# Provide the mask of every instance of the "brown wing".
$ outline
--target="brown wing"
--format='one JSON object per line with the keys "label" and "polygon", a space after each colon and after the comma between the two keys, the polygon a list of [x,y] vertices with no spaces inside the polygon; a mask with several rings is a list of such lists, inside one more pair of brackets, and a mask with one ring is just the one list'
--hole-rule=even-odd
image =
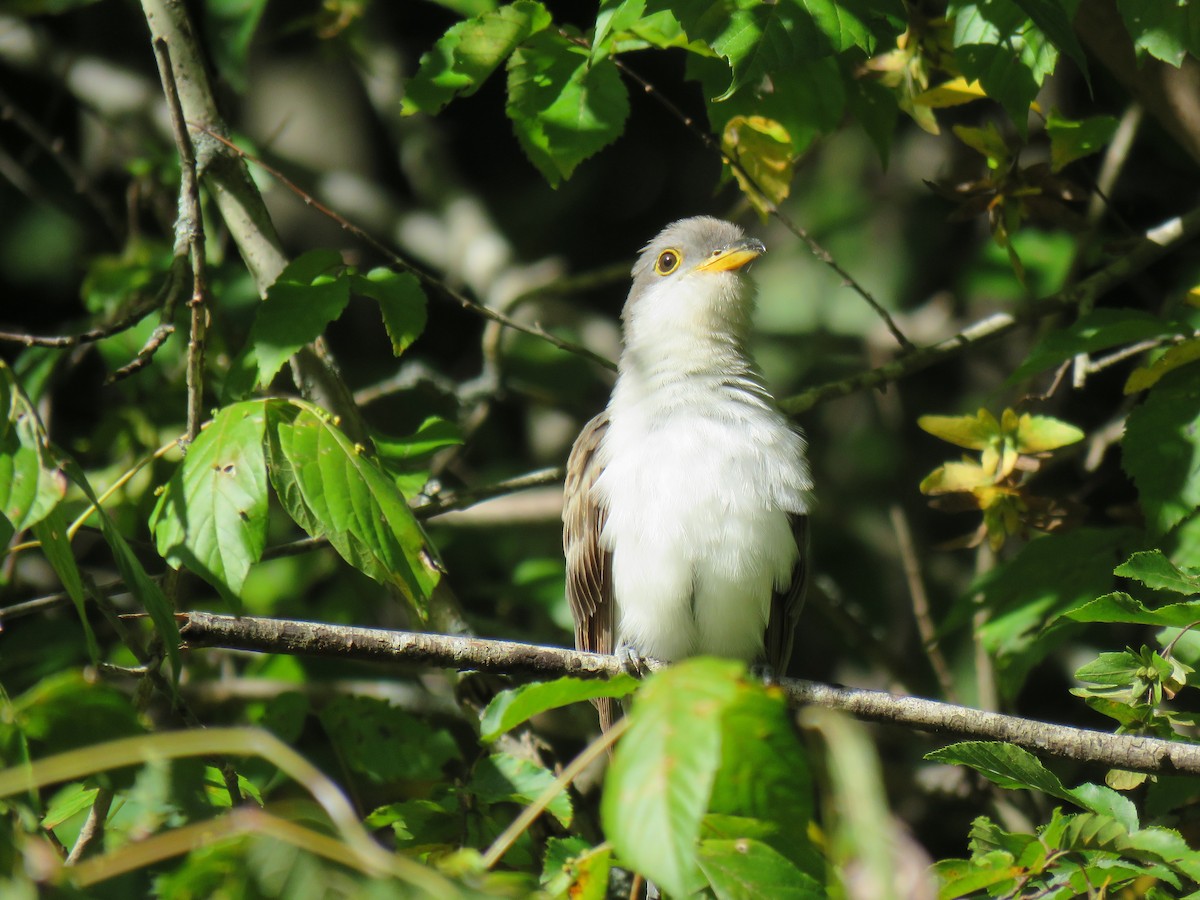
{"label": "brown wing", "polygon": [[[593,497],[592,488],[601,470],[598,458],[599,446],[608,427],[608,417],[605,411],[589,421],[576,440],[568,460],[565,482],[563,518],[564,526],[563,538],[566,561],[566,592],[575,623],[575,645],[579,650],[610,655],[614,649],[614,605],[612,601],[611,555],[600,547],[600,535],[606,514]],[[616,705],[610,698],[597,701],[602,729],[607,729],[615,719]]]}
{"label": "brown wing", "polygon": [[776,677],[784,677],[792,652],[795,630],[804,602],[810,574],[809,557],[810,553],[808,527],[808,517],[804,515],[792,515],[791,520],[793,534],[799,551],[799,556],[793,569],[791,583],[782,591],[774,592],[770,616],[764,639],[765,660]]}

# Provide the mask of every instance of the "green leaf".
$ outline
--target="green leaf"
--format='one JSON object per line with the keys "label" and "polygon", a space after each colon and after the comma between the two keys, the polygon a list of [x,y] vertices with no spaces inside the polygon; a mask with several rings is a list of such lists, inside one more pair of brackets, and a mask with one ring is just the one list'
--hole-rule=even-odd
{"label": "green leaf", "polygon": [[426,296],[418,279],[409,272],[396,272],[381,267],[368,272],[365,276],[355,275],[350,278],[353,293],[371,298],[378,302],[385,327],[390,338],[394,355],[398,357],[410,346],[423,331],[427,323]]}
{"label": "green leaf", "polygon": [[918,426],[928,433],[942,440],[967,449],[982,450],[1001,437],[1000,423],[987,409],[981,408],[975,416],[945,416],[929,415],[921,416],[917,421]]}
{"label": "green leaf", "polygon": [[1200,594],[1200,571],[1193,569],[1184,570],[1176,566],[1159,550],[1138,551],[1114,570],[1114,574],[1136,580],[1153,590],[1164,590],[1187,595]]}
{"label": "green leaf", "polygon": [[1086,56],[1074,30],[1073,21],[1080,0],[1012,0],[1025,13],[1058,50],[1066,54],[1079,68],[1086,79],[1089,77]]}
{"label": "green leaf", "polygon": [[39,522],[33,526],[33,533],[40,544],[44,554],[62,583],[80,618],[90,659],[93,665],[100,665],[99,647],[87,613],[86,602],[87,589],[73,552],[70,540],[66,537],[67,525],[61,507],[56,506]]}
{"label": "green leaf", "polygon": [[552,837],[547,840],[541,881],[548,894],[554,897],[568,897],[572,900],[605,900],[612,857],[612,850],[603,846],[594,849],[587,841],[577,837],[559,838]]}
{"label": "green leaf", "polygon": [[52,829],[56,828],[72,817],[90,808],[99,793],[99,788],[89,787],[81,783],[76,783],[56,793],[40,822],[42,829]]}
{"label": "green leaf", "polygon": [[1113,116],[1095,116],[1082,120],[1069,120],[1052,113],[1047,119],[1046,131],[1050,141],[1052,171],[1058,172],[1073,161],[1104,150],[1111,141],[1120,121]]}
{"label": "green leaf", "polygon": [[780,900],[820,900],[828,895],[824,885],[814,877],[798,869],[791,861],[767,844],[751,839],[733,840],[704,840],[699,845],[698,864],[718,900],[755,900],[767,897]]}
{"label": "green leaf", "polygon": [[416,614],[424,618],[428,599],[441,574],[436,552],[396,486],[375,460],[370,457],[315,408],[300,401],[271,401],[267,405],[268,471],[273,485],[285,508],[297,523],[312,536],[327,536],[331,544],[346,561],[378,582],[398,587]]}
{"label": "green leaf", "polygon": [[46,517],[65,496],[66,483],[49,450],[46,436],[35,409],[21,389],[10,367],[0,359],[0,546],[6,545],[14,533],[23,531]]}
{"label": "green leaf", "polygon": [[1200,56],[1200,9],[1193,3],[1177,0],[1117,0],[1117,5],[1139,55],[1148,55],[1177,67],[1181,65],[1185,55]]}
{"label": "green leaf", "polygon": [[953,765],[966,765],[999,786],[1008,790],[1023,789],[1035,790],[1072,803],[1085,810],[1107,816],[1112,815],[1132,829],[1137,827],[1137,812],[1133,803],[1110,789],[1091,784],[1085,784],[1070,790],[1032,754],[1016,745],[1000,742],[959,742],[926,754],[925,759]]}
{"label": "green leaf", "polygon": [[602,59],[591,65],[587,48],[579,46],[557,33],[544,32],[534,36],[512,54],[508,66],[508,98],[506,110],[523,150],[553,188],[570,177],[579,164],[616,139],[622,131],[629,112],[629,100],[619,72],[611,59]]}
{"label": "green leaf", "polygon": [[978,3],[967,0],[955,0],[948,11],[955,16],[954,46],[955,60],[964,76],[979,81],[989,95],[1005,108],[1021,137],[1026,135],[1029,110],[1046,76],[1053,72],[1057,56],[1055,48],[1012,0],[987,0]]}
{"label": "green leaf", "polygon": [[150,577],[126,540],[102,506],[83,472],[74,460],[64,457],[63,468],[70,480],[78,486],[95,509],[93,514],[97,519],[102,535],[112,551],[115,563],[125,585],[146,611],[158,633],[172,670],[172,677],[176,682],[181,674],[180,637],[174,609],[155,580]]}
{"label": "green leaf", "polygon": [[618,744],[606,778],[600,810],[604,831],[622,861],[670,893],[686,897],[705,883],[698,866],[697,845],[702,821],[721,760],[720,717],[745,687],[743,664],[697,657],[648,677],[630,714],[630,727]]}
{"label": "green leaf", "polygon": [[422,421],[413,434],[400,437],[389,437],[371,433],[372,440],[381,457],[388,460],[414,460],[446,447],[462,445],[464,439],[462,430],[456,422],[446,420],[436,416],[430,416]]}
{"label": "green leaf", "polygon": [[258,365],[258,385],[267,387],[283,365],[295,352],[321,335],[328,324],[339,316],[349,300],[349,282],[343,278],[330,276],[344,265],[339,253],[329,250],[313,250],[298,258],[287,266],[267,292],[266,298],[260,304],[248,341],[254,349]]}
{"label": "green leaf", "polygon": [[470,96],[520,44],[552,24],[551,16],[540,3],[519,0],[513,3],[454,25],[438,40],[432,49],[421,57],[416,75],[407,83],[401,106],[402,115],[411,115],[417,112],[435,114],[456,96]]}
{"label": "green leaf", "polygon": [[[1122,529],[1081,528],[1074,531],[1046,535],[1032,540],[1013,558],[980,579],[976,586],[984,595],[990,618],[979,630],[979,638],[990,652],[996,654],[1001,686],[1006,696],[1015,696],[1030,668],[1039,662],[1068,636],[1061,624],[1046,629],[1046,623],[1110,590],[1113,584],[1112,568],[1124,553],[1119,550],[1130,534]],[[960,614],[969,614],[969,607],[961,607]]]}
{"label": "green leaf", "polygon": [[160,496],[149,522],[159,554],[175,568],[185,567],[213,585],[230,602],[240,605],[239,595],[251,566],[261,559],[267,536],[267,481],[264,442],[266,411],[263,401],[245,401],[220,410],[209,425],[197,436]]}
{"label": "green leaf", "polygon": [[[794,172],[794,160],[790,136],[780,123],[761,116],[739,116],[732,117],[726,124],[721,142],[723,153],[739,165],[732,172],[743,192],[761,215],[766,216],[771,206],[781,203],[789,195]],[[763,197],[769,202],[764,204]]]}
{"label": "green leaf", "polygon": [[1200,368],[1185,367],[1166,374],[1146,395],[1145,399],[1128,417],[1122,445],[1122,463],[1138,489],[1149,535],[1153,539],[1165,534],[1194,512],[1200,503],[1200,479],[1194,476],[1200,466]]}
{"label": "green leaf", "polygon": [[1189,627],[1200,620],[1200,601],[1171,604],[1152,609],[1125,593],[1115,592],[1102,596],[1063,613],[1065,617],[1077,622],[1142,624],[1162,627]]}
{"label": "green leaf", "polygon": [[389,705],[386,701],[357,696],[341,696],[328,703],[319,713],[321,724],[337,752],[339,761],[352,770],[366,776],[373,784],[389,784],[400,781],[437,782],[445,778],[444,766],[460,757],[456,742],[447,731],[433,728],[426,722]]}
{"label": "green leaf", "polygon": [[1015,447],[1018,453],[1025,454],[1045,453],[1081,441],[1086,434],[1076,426],[1048,416],[1036,416],[1026,413],[1019,416],[1016,434]]}
{"label": "green leaf", "polygon": [[635,692],[639,681],[631,676],[624,674],[612,679],[581,679],[568,676],[551,681],[534,683],[501,692],[493,698],[481,715],[481,740],[491,742],[518,725],[545,711],[576,703],[603,697],[623,697]]}
{"label": "green leaf", "polygon": [[[482,802],[491,803],[509,802],[525,805],[532,803],[555,781],[555,775],[545,768],[530,761],[505,754],[496,753],[482,760],[474,768],[467,789]],[[545,808],[565,828],[570,826],[573,815],[571,800],[564,786]]]}
{"label": "green leaf", "polygon": [[1010,385],[1067,361],[1077,355],[1165,336],[1182,333],[1184,327],[1138,310],[1126,309],[1096,309],[1082,316],[1066,328],[1050,331],[1036,344],[1024,361],[1008,379]]}
{"label": "green leaf", "polygon": [[951,900],[973,894],[987,888],[1004,885],[1027,873],[1023,867],[1017,866],[1012,855],[1001,851],[993,851],[968,859],[949,859],[936,862],[933,869],[942,885],[938,893],[939,900]]}

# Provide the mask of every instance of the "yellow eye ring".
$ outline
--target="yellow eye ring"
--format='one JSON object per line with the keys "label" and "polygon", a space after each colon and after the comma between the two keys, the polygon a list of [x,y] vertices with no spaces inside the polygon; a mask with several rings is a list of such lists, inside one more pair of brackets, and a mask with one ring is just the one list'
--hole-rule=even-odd
{"label": "yellow eye ring", "polygon": [[666,249],[658,255],[655,265],[655,270],[657,274],[664,276],[668,275],[677,270],[681,262],[681,255],[677,250],[671,249]]}

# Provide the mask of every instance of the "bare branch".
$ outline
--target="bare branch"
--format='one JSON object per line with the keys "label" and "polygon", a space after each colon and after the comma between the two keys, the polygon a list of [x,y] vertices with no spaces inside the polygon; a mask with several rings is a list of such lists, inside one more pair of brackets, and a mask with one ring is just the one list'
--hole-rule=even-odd
{"label": "bare branch", "polygon": [[785,412],[794,416],[826,401],[893,382],[956,356],[967,350],[1011,333],[1020,325],[1054,313],[1088,304],[1155,262],[1167,253],[1200,236],[1200,207],[1149,230],[1137,245],[1105,267],[1075,285],[1036,301],[1017,313],[995,313],[936,344],[915,350],[879,367],[836,381],[827,383],[781,401],[780,405]]}
{"label": "bare branch", "polygon": [[[625,671],[621,658],[538,645],[445,635],[362,628],[292,620],[228,616],[199,612],[180,613],[182,638],[187,648],[213,647],[325,657],[540,676],[612,677]],[[1200,745],[1138,736],[1114,734],[1047,723],[940,702],[870,690],[841,687],[797,679],[784,679],[781,684],[793,702],[837,709],[863,719],[963,738],[1006,741],[1039,753],[1141,772],[1200,774]],[[650,660],[648,668],[655,671],[665,664]]]}

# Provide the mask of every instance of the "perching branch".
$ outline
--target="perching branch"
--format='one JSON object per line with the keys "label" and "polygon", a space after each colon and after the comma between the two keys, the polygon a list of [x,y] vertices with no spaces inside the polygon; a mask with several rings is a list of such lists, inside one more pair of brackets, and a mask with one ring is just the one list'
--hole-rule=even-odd
{"label": "perching branch", "polygon": [[[237,617],[199,612],[180,613],[182,638],[187,648],[213,647],[472,670],[506,674],[607,678],[626,670],[618,657],[522,643],[255,617]],[[782,685],[793,702],[837,709],[862,719],[964,738],[1005,741],[1038,753],[1129,770],[1160,774],[1173,773],[1200,774],[1200,745],[1057,725],[957,705],[879,691],[840,687],[798,679],[784,679]],[[649,661],[649,669],[663,668],[663,663]]]}

